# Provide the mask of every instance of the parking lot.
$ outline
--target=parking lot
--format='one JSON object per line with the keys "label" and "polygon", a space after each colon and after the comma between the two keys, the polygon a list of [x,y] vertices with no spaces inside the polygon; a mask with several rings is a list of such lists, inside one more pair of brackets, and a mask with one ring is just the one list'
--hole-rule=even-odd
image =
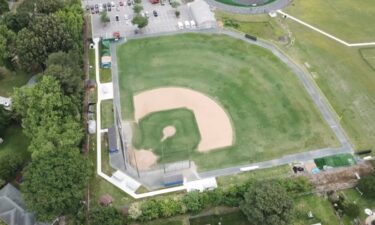
{"label": "parking lot", "polygon": [[[120,32],[120,36],[131,37],[137,35],[135,31],[139,29],[131,22],[135,14],[133,11],[133,3],[130,7],[125,0],[121,5],[119,0],[115,1],[101,0],[84,0],[83,4],[87,13],[91,13],[92,17],[93,37],[112,38],[114,32]],[[179,30],[178,22],[185,25],[185,21],[192,21],[193,19],[188,6],[184,4],[179,6],[177,9],[181,13],[178,19],[175,14],[176,9],[172,8],[168,1],[166,0],[164,5],[159,4],[152,4],[147,0],[142,0],[143,12],[144,14],[148,14],[148,25],[140,31],[143,34],[150,34],[168,32]],[[100,13],[94,13],[99,11],[103,10],[107,10],[107,14],[111,21],[106,24],[101,23]],[[86,10],[86,5],[94,7],[93,14],[91,9]],[[115,5],[104,8],[103,3],[110,5]],[[153,16],[153,11],[157,11],[157,16]],[[98,5],[98,9],[94,9],[96,4]],[[111,8],[109,12],[108,8]],[[118,16],[118,22],[116,19]],[[184,25],[184,29],[187,29]]]}

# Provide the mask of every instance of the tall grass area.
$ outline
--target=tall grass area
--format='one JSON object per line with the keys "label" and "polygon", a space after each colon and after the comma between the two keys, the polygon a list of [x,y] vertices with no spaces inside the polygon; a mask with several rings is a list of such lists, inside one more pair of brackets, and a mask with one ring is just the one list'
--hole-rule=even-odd
{"label": "tall grass area", "polygon": [[294,16],[335,36],[348,42],[366,42],[375,41],[375,31],[373,23],[375,20],[375,8],[373,0],[314,0],[310,1],[304,0],[294,0],[292,4],[284,10],[284,11]]}
{"label": "tall grass area", "polygon": [[23,86],[23,85],[27,84],[28,81],[31,77],[32,76],[24,72],[20,71],[14,72],[16,71],[11,71],[0,65],[0,96],[6,97],[10,97],[12,95],[14,88]]}

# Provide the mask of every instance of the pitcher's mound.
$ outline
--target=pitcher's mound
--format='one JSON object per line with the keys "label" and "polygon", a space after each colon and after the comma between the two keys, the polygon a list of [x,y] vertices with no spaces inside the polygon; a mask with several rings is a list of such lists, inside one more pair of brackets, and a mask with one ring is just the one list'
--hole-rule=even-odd
{"label": "pitcher's mound", "polygon": [[173,136],[173,134],[174,136],[176,132],[176,128],[173,126],[168,126],[164,128],[163,131],[163,138],[161,139],[161,143],[162,142],[168,138]]}

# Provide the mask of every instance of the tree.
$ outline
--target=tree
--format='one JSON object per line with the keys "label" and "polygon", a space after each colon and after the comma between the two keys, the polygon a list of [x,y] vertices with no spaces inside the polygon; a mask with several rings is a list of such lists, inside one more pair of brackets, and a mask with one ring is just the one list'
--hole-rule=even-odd
{"label": "tree", "polygon": [[2,131],[4,131],[9,124],[10,122],[11,117],[10,113],[1,106],[0,107],[0,135],[2,135]]}
{"label": "tree", "polygon": [[32,153],[33,158],[39,156],[41,152],[48,152],[53,151],[57,148],[64,149],[69,149],[78,146],[83,136],[83,132],[80,122],[80,112],[75,104],[74,97],[66,96],[63,92],[58,81],[53,76],[44,76],[40,82],[33,86],[16,89],[12,97],[13,103],[12,107],[17,116],[21,117],[24,134],[32,139],[29,148]]}
{"label": "tree", "polygon": [[95,225],[123,225],[125,224],[125,220],[123,216],[116,208],[110,206],[108,207],[98,207],[91,210],[89,215],[90,217],[90,224]]}
{"label": "tree", "polygon": [[109,21],[110,23],[110,18],[108,17],[107,12],[108,11],[104,10],[100,13],[100,19],[102,23],[107,24]]}
{"label": "tree", "polygon": [[22,167],[24,163],[24,159],[22,158],[20,154],[8,151],[1,155],[0,160],[0,179],[7,181],[10,181],[15,176],[16,172],[20,170]]}
{"label": "tree", "polygon": [[20,64],[28,71],[32,70],[36,66],[43,66],[45,61],[50,53],[54,52],[63,51],[67,52],[72,49],[74,43],[71,36],[69,32],[65,32],[68,30],[65,23],[60,20],[56,15],[50,14],[52,15],[45,15],[36,17],[28,28],[24,28],[18,33],[16,42],[17,46],[17,54],[20,60]]}
{"label": "tree", "polygon": [[171,3],[172,8],[176,9],[179,5],[180,7],[180,3],[177,1],[173,0]]}
{"label": "tree", "polygon": [[135,4],[133,8],[134,13],[138,14],[143,10],[143,6],[139,4]]}
{"label": "tree", "polygon": [[365,176],[360,179],[358,184],[358,188],[363,192],[365,196],[370,198],[375,199],[375,173],[370,174],[372,175]]}
{"label": "tree", "polygon": [[17,11],[29,13],[37,13],[50,14],[55,12],[64,7],[64,1],[62,0],[26,0],[28,1],[23,1],[17,9]]}
{"label": "tree", "polygon": [[0,60],[6,60],[10,58],[14,55],[15,49],[15,45],[14,40],[16,39],[16,35],[13,31],[8,29],[5,25],[0,25]]}
{"label": "tree", "polygon": [[28,26],[31,20],[31,19],[30,15],[26,12],[22,12],[16,11],[18,12],[11,12],[7,13],[4,15],[2,20],[3,24],[7,26],[7,28],[17,33],[18,32],[22,29]]}
{"label": "tree", "polygon": [[39,221],[51,221],[61,214],[73,213],[79,209],[81,204],[80,202],[84,195],[86,186],[89,176],[89,166],[88,161],[83,158],[78,149],[67,150],[65,149],[56,149],[56,151],[44,155],[31,163],[25,170],[24,177],[24,181],[21,186],[22,194],[27,206],[30,211],[36,212]]}
{"label": "tree", "polygon": [[204,207],[204,206],[201,201],[200,197],[200,193],[197,191],[192,191],[194,192],[189,192],[188,194],[184,196],[183,201],[188,211],[192,212],[193,213],[197,213],[201,211]]}
{"label": "tree", "polygon": [[82,8],[78,4],[74,4],[73,6],[67,7],[62,10],[60,10],[55,13],[62,23],[64,23],[67,30],[74,41],[74,43],[81,43],[82,38],[83,26],[84,23],[83,14]]}
{"label": "tree", "polygon": [[4,14],[4,13],[9,11],[9,7],[8,2],[7,0],[0,0],[0,15]]}
{"label": "tree", "polygon": [[286,225],[290,224],[292,216],[293,201],[291,197],[283,186],[281,186],[279,182],[275,181],[262,181],[264,182],[259,182],[252,188],[251,188],[245,193],[244,198],[240,205],[240,208],[247,217],[251,225],[256,225],[260,224],[267,225],[272,225],[276,224],[281,225]]}
{"label": "tree", "polygon": [[360,209],[358,205],[352,202],[344,202],[343,207],[343,212],[347,215],[352,218],[357,218],[360,214]]}
{"label": "tree", "polygon": [[82,89],[82,81],[83,73],[80,64],[80,56],[72,51],[68,53],[62,52],[53,53],[49,55],[46,63],[47,67],[46,71],[43,73],[47,76],[52,76],[59,80],[62,88],[65,94],[69,95],[81,93]]}
{"label": "tree", "polygon": [[147,26],[148,24],[148,20],[147,18],[140,15],[137,15],[133,18],[132,22],[133,24],[138,26],[139,29],[141,29]]}

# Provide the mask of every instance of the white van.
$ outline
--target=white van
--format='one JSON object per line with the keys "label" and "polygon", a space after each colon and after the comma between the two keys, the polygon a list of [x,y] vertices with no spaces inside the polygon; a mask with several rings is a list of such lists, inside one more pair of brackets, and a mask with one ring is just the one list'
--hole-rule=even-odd
{"label": "white van", "polygon": [[190,27],[190,22],[189,21],[185,21],[184,24],[185,24],[185,28],[189,29],[191,26]]}
{"label": "white van", "polygon": [[191,20],[190,22],[191,28],[196,28],[196,24],[194,20]]}
{"label": "white van", "polygon": [[183,28],[184,30],[184,26],[182,22],[178,22],[178,29],[182,30]]}

